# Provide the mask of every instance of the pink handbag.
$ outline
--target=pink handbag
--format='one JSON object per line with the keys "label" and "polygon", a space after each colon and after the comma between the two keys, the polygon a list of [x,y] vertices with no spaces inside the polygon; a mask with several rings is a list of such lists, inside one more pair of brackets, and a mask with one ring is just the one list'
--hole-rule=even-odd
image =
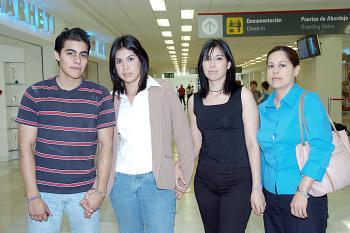
{"label": "pink handbag", "polygon": [[[333,130],[332,132],[333,138],[332,142],[335,147],[332,153],[330,161],[325,174],[321,182],[315,181],[310,190],[309,189],[309,194],[315,197],[323,196],[324,195],[335,191],[341,189],[350,184],[350,148],[349,139],[345,131],[346,130],[337,131],[330,117],[327,113],[328,118],[332,126]],[[299,117],[299,127],[301,139],[301,143],[296,146],[296,156],[300,171],[306,162],[307,162],[310,148],[308,142],[304,141],[302,130],[302,124],[304,124],[307,137],[308,135],[308,130],[303,111],[304,105],[304,97],[306,93],[305,91],[301,97],[299,103],[298,115]]]}

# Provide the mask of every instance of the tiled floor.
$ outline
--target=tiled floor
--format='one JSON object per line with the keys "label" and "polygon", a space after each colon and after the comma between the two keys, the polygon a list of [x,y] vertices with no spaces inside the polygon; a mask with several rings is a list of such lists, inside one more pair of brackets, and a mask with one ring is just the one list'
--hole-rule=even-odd
{"label": "tiled floor", "polygon": [[[24,191],[19,172],[17,160],[10,162],[4,162],[0,163],[0,206],[1,210],[0,215],[0,233],[22,233],[26,232],[26,206],[24,200]],[[350,187],[333,194],[329,195],[329,210],[328,233],[350,233]],[[190,190],[177,204],[177,209],[175,229],[176,233],[204,233],[193,191]],[[111,207],[109,201],[105,201],[102,208],[101,215],[101,233],[118,233],[114,218],[114,215]],[[247,233],[263,233],[262,218],[252,215],[247,228]],[[66,218],[62,228],[63,233],[70,233]]]}

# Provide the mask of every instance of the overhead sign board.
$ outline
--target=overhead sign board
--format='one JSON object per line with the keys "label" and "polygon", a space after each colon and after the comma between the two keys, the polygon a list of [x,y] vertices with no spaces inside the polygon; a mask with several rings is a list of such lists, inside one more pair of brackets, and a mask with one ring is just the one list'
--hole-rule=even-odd
{"label": "overhead sign board", "polygon": [[14,24],[18,23],[23,24],[30,26],[30,30],[35,30],[33,31],[40,30],[52,34],[54,33],[54,16],[50,15],[47,11],[37,5],[41,1],[23,0],[0,0],[0,20],[8,19],[7,22]]}
{"label": "overhead sign board", "polygon": [[201,39],[202,38],[223,37],[223,16],[221,15],[201,16],[199,14],[198,19],[198,35]]}
{"label": "overhead sign board", "polygon": [[[218,16],[222,16],[223,33],[222,37],[233,37],[256,36],[270,36],[293,35],[320,34],[343,34],[350,33],[350,9],[333,9],[331,10],[289,11],[263,12],[249,12],[201,14],[197,17],[201,17],[202,22],[211,17]],[[201,37],[200,33],[197,34]]]}

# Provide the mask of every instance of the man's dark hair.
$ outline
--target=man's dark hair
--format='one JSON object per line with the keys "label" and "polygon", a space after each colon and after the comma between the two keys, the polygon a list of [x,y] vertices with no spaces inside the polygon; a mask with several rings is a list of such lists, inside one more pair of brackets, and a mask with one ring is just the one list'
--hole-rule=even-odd
{"label": "man's dark hair", "polygon": [[55,51],[59,53],[59,55],[61,51],[64,46],[64,44],[67,40],[80,41],[85,42],[88,48],[88,54],[89,52],[91,47],[89,35],[88,36],[87,32],[80,28],[76,28],[68,29],[70,28],[65,28],[55,40]]}

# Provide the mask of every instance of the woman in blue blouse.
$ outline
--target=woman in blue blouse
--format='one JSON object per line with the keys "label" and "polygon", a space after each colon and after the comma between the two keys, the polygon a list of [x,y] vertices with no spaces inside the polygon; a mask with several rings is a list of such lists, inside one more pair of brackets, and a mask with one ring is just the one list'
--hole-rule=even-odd
{"label": "woman in blue blouse", "polygon": [[266,200],[266,208],[264,214],[265,233],[321,233],[326,232],[328,213],[327,196],[317,197],[309,196],[308,191],[315,181],[321,181],[323,177],[333,149],[331,128],[322,103],[318,95],[309,91],[304,98],[304,112],[309,131],[308,140],[310,147],[309,159],[301,171],[299,170],[296,158],[296,145],[301,142],[298,123],[298,105],[301,94],[305,91],[295,83],[296,79],[300,70],[298,54],[291,48],[284,46],[276,46],[267,54],[267,80],[274,90],[266,101],[259,105],[260,127],[257,137],[261,147],[263,188]]}

